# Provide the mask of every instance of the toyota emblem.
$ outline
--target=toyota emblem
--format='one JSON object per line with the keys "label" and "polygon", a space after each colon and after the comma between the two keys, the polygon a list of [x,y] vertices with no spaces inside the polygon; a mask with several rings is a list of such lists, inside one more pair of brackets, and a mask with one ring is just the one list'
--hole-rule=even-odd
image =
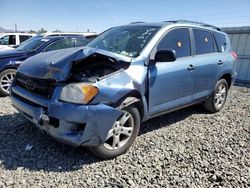
{"label": "toyota emblem", "polygon": [[36,87],[36,83],[33,81],[29,79],[25,82],[27,83],[25,84],[27,89],[33,91]]}

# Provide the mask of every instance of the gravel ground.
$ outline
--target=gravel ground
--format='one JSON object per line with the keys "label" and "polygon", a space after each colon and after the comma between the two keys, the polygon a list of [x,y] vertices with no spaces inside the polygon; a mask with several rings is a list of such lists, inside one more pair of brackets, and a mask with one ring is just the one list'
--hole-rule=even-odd
{"label": "gravel ground", "polygon": [[188,108],[147,121],[142,125],[140,134],[131,149],[125,154],[109,161],[101,161],[91,155],[87,149],[83,148],[75,149],[59,143],[39,131],[30,123],[13,110],[8,97],[0,98],[0,187],[119,187],[239,187],[250,187],[250,88],[238,87],[233,87],[224,110],[214,114],[208,114],[198,106]]}

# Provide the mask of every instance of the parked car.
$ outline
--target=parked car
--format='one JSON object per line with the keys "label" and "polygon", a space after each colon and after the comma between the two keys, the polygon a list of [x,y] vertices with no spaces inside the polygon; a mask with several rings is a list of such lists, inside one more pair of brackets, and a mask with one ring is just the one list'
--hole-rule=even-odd
{"label": "parked car", "polygon": [[29,39],[23,43],[18,47],[14,50],[4,51],[0,52],[0,94],[4,95],[8,95],[9,93],[9,88],[17,69],[22,62],[23,61],[28,58],[39,53],[51,51],[66,48],[76,47],[83,46],[88,42],[88,40],[83,38],[84,37],[74,37],[70,36],[66,37],[47,37],[35,36],[31,39]]}
{"label": "parked car", "polygon": [[101,158],[108,159],[122,154],[127,151],[134,141],[139,131],[140,123],[149,119],[193,104],[202,103],[206,109],[212,112],[220,111],[225,104],[228,92],[236,77],[236,60],[237,56],[231,49],[230,42],[227,35],[218,28],[206,24],[184,21],[170,21],[159,23],[138,23],[112,28],[103,33],[82,48],[61,50],[39,54],[28,59],[18,68],[17,75],[11,88],[11,100],[14,107],[24,116],[43,130],[58,140],[74,146],[88,146],[93,153]]}
{"label": "parked car", "polygon": [[93,32],[79,32],[81,33],[75,32],[59,32],[57,33],[54,32],[50,33],[46,33],[42,35],[46,37],[49,36],[79,36],[83,37],[87,39],[92,39],[96,37],[97,35],[97,33]]}
{"label": "parked car", "polygon": [[36,34],[24,33],[2,33],[0,36],[0,51],[9,50],[15,49],[13,47],[20,44],[31,37],[35,35]]}
{"label": "parked car", "polygon": [[[82,37],[86,39],[87,42],[88,40],[88,42],[97,36],[97,33],[93,32],[79,33],[66,33],[62,32],[64,33],[60,32],[62,33],[51,33],[39,34],[35,35],[27,40],[24,42],[26,42],[33,39],[33,38],[42,37],[57,36],[63,36],[68,37],[66,36],[75,37]],[[20,45],[16,45],[14,46],[12,47],[15,48],[16,48]]]}

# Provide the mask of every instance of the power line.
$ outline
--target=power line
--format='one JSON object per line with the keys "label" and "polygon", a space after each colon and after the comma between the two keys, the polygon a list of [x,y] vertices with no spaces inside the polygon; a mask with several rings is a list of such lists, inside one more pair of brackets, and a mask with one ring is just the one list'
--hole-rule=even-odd
{"label": "power line", "polygon": [[229,22],[212,22],[216,24],[214,25],[226,25],[235,24],[249,26],[250,24],[247,22],[233,21]]}
{"label": "power line", "polygon": [[[240,16],[234,16],[220,17],[218,15],[216,19],[218,20],[231,19],[245,18],[250,18],[250,15],[244,15]],[[215,18],[205,18],[207,19],[202,19],[204,20],[213,19]]]}
{"label": "power line", "polygon": [[206,17],[210,17],[208,18],[213,17],[217,17],[219,15],[225,15],[237,13],[241,13],[250,12],[250,10],[245,10],[243,11],[234,11],[220,12],[208,14],[198,15],[191,16],[187,16],[187,18],[191,18],[195,19],[196,18],[200,19],[201,17],[205,18]]}
{"label": "power line", "polygon": [[[233,20],[237,19],[246,18],[250,18],[250,14],[249,16],[244,16],[230,17],[223,17],[225,18],[221,17],[223,18],[219,17],[217,19],[218,21],[223,20],[230,20],[235,19]],[[201,21],[206,21],[210,19],[205,19]]]}
{"label": "power line", "polygon": [[[208,14],[198,16],[196,15],[192,16],[188,16],[184,18],[190,20],[204,21],[202,22],[206,21],[204,22],[208,21],[211,21],[211,19],[222,20],[232,19],[236,19],[240,18],[249,17],[250,19],[250,15],[240,15],[239,17],[239,12],[244,14],[248,12],[250,13],[250,10],[247,10],[243,11],[234,11],[222,12],[218,13]],[[176,17],[174,18],[167,18],[170,20],[175,20],[176,18]],[[238,13],[237,15],[233,16],[231,15],[233,14],[235,14]],[[211,15],[209,18],[208,15]],[[224,16],[227,15],[229,16]],[[229,13],[230,15],[228,15]]]}

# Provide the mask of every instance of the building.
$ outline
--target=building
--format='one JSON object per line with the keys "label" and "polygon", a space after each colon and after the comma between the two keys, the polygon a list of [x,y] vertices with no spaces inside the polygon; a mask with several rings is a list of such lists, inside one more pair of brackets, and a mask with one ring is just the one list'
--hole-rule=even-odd
{"label": "building", "polygon": [[231,44],[233,49],[238,55],[238,59],[237,64],[238,62],[237,71],[238,75],[237,76],[236,83],[241,84],[245,84],[250,85],[250,26],[246,27],[234,27],[222,28],[222,30],[228,34],[231,41]]}

